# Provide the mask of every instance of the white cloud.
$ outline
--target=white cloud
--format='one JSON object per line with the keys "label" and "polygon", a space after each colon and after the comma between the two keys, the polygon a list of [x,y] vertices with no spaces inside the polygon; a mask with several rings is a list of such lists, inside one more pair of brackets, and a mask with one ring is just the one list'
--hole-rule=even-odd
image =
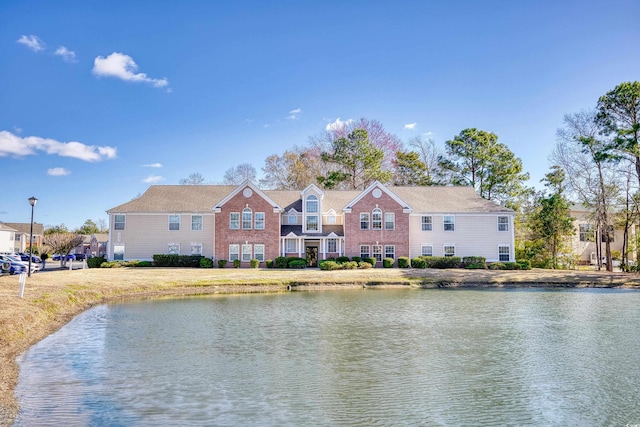
{"label": "white cloud", "polygon": [[64,61],[69,62],[71,63],[76,62],[76,55],[74,51],[69,50],[65,47],[64,46],[60,46],[54,53],[54,55],[61,56]]}
{"label": "white cloud", "polygon": [[47,175],[52,176],[65,176],[70,174],[72,173],[68,170],[64,168],[56,167],[57,168],[52,168],[48,169],[47,174]]}
{"label": "white cloud", "polygon": [[158,79],[148,77],[145,73],[136,73],[138,67],[133,58],[123,53],[114,52],[106,58],[101,56],[96,57],[94,61],[94,66],[92,72],[97,76],[115,77],[126,81],[135,82],[141,82],[148,83],[158,88],[168,87],[169,83],[166,78]]}
{"label": "white cloud", "polygon": [[161,168],[164,166],[160,163],[153,163],[149,164],[145,164],[141,166],[143,167],[156,168]]}
{"label": "white cloud", "polygon": [[44,50],[44,42],[35,35],[22,35],[17,41],[18,43],[23,44],[35,52]]}
{"label": "white cloud", "polygon": [[152,174],[143,179],[142,182],[149,184],[152,184],[165,180],[165,178],[161,176]]}
{"label": "white cloud", "polygon": [[11,156],[23,157],[29,155],[35,155],[39,150],[48,153],[46,154],[58,155],[62,157],[70,157],[89,162],[94,162],[108,159],[112,159],[116,157],[117,151],[116,147],[102,146],[89,146],[79,142],[61,142],[51,139],[32,136],[28,137],[21,137],[13,134],[7,131],[0,131],[0,157]]}
{"label": "white cloud", "polygon": [[296,108],[296,109],[289,111],[289,115],[287,117],[288,120],[297,120],[302,111],[302,109],[300,108]]}
{"label": "white cloud", "polygon": [[354,120],[352,119],[348,119],[345,121],[343,121],[338,117],[335,121],[330,123],[326,125],[326,130],[329,131],[333,131],[341,129],[345,127],[354,122]]}
{"label": "white cloud", "polygon": [[409,123],[404,125],[404,129],[414,130],[416,128],[417,124],[418,123]]}

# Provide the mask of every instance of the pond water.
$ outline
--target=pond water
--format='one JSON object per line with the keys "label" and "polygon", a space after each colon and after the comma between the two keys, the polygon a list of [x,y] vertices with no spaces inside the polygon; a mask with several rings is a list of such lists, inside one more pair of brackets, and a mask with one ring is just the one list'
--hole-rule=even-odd
{"label": "pond water", "polygon": [[590,426],[640,424],[640,292],[603,290],[558,291],[544,290],[477,291],[467,290],[377,290],[369,288],[360,290],[217,296],[135,301],[98,306],[82,314],[60,330],[34,346],[19,359],[20,377],[16,393],[22,408],[16,426],[56,425],[161,426],[169,425],[266,426],[563,425]]}

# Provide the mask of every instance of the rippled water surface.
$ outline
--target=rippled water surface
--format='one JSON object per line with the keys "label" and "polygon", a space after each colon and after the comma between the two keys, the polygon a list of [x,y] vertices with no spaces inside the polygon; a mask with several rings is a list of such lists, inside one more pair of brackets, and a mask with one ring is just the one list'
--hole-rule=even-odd
{"label": "rippled water surface", "polygon": [[166,426],[170,425],[255,426],[544,425],[615,425],[640,424],[640,293],[620,291],[485,291],[381,290],[370,289],[353,291],[300,292],[272,295],[218,296],[108,304],[90,309],[19,358],[21,373],[16,393],[22,407],[16,426],[68,425],[107,426]]}

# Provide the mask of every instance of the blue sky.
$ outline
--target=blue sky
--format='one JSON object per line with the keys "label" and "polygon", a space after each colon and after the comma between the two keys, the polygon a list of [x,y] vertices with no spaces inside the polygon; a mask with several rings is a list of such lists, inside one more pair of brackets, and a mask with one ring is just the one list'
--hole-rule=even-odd
{"label": "blue sky", "polygon": [[302,144],[337,120],[376,119],[405,142],[414,135],[427,134],[441,147],[464,128],[474,127],[495,133],[523,162],[535,186],[551,166],[547,160],[556,143],[555,134],[565,114],[594,107],[598,98],[621,82],[640,80],[640,2],[633,0],[583,1],[160,1],[52,1],[6,0],[0,2],[0,167],[4,190],[0,202],[0,222],[30,222],[29,196],[38,197],[34,220],[49,225],[81,226],[86,219],[107,220],[106,210],[135,198],[152,184],[173,184],[197,171],[210,183],[220,182],[227,168],[250,162],[260,174],[265,158]]}

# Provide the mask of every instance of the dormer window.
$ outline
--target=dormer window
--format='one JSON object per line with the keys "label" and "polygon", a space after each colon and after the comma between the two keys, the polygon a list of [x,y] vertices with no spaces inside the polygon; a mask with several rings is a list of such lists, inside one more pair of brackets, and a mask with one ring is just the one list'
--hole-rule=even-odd
{"label": "dormer window", "polygon": [[318,200],[317,196],[313,195],[309,195],[306,199],[306,212],[309,213],[317,213],[318,211]]}

